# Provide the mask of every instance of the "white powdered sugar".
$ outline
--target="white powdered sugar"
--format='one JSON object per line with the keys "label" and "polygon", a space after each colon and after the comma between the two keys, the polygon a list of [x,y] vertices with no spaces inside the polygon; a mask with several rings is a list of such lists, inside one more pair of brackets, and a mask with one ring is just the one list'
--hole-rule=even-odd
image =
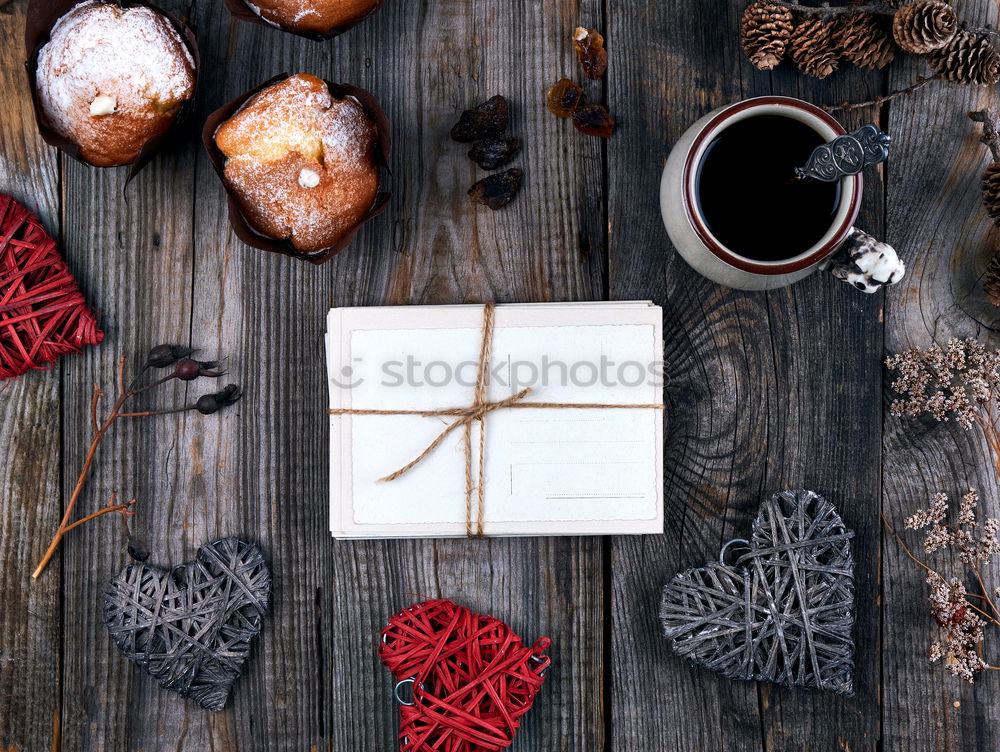
{"label": "white powdered sugar", "polygon": [[91,117],[90,106],[98,96],[104,96],[115,102],[115,111],[141,116],[148,112],[150,117],[158,117],[192,96],[194,87],[194,62],[185,42],[166,18],[146,7],[123,8],[116,5],[90,1],[77,4],[55,24],[47,42],[39,53],[36,80],[41,105],[53,127],[64,135],[71,136],[83,119]]}
{"label": "white powdered sugar", "polygon": [[290,238],[298,248],[312,250],[328,247],[358,223],[370,208],[378,191],[378,170],[374,160],[376,128],[358,100],[350,95],[336,101],[323,81],[300,73],[260,91],[216,131],[216,143],[228,159],[224,169],[226,180],[260,230],[273,237]]}

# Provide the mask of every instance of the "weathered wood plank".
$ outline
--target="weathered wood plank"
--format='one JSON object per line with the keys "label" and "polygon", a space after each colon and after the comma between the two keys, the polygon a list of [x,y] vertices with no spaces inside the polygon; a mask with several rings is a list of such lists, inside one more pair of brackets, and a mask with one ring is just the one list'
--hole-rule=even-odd
{"label": "weathered wood plank", "polygon": [[758,487],[764,445],[753,443],[762,410],[742,347],[741,328],[760,333],[767,318],[761,299],[721,291],[689,270],[670,248],[659,215],[657,182],[670,147],[691,121],[718,105],[741,98],[740,84],[722,71],[739,65],[731,36],[732,16],[724,2],[671,4],[634,3],[628,13],[612,13],[608,20],[610,110],[619,118],[619,129],[609,144],[611,298],[650,298],[664,307],[665,358],[668,376],[665,461],[666,536],[615,539],[612,546],[612,749],[760,749],[759,707],[754,685],[726,681],[675,660],[659,634],[657,615],[659,588],[678,569],[698,565],[715,556],[721,542],[740,533],[755,502],[741,494],[740,482]]}
{"label": "weathered wood plank", "polygon": [[[60,571],[55,566],[46,581],[34,583],[30,577],[34,561],[41,557],[47,545],[44,533],[55,528],[61,513],[59,459],[59,401],[62,366],[28,374],[0,387],[0,517],[0,732],[0,750],[13,751],[48,749],[58,742],[60,701]],[[15,41],[0,48],[0,85],[5,93],[4,115],[0,120],[0,188],[38,214],[51,234],[59,239],[59,173],[56,155],[37,136],[24,72],[21,36],[26,4],[18,2],[0,11],[0,36]]]}
{"label": "weathered wood plank", "polygon": [[[672,250],[660,221],[656,185],[668,150],[687,125],[714,107],[748,96],[776,93],[823,101],[861,87],[853,74],[842,84],[815,84],[788,70],[769,77],[752,69],[739,53],[738,26],[742,4],[722,3],[644,4],[611,17],[609,42],[613,58],[608,80],[612,110],[629,116],[610,145],[612,298],[650,297],[664,305],[668,376],[666,534],[663,538],[615,540],[612,561],[614,633],[613,749],[641,745],[665,749],[864,749],[875,745],[878,719],[877,698],[876,573],[863,563],[875,559],[878,484],[880,299],[867,299],[821,275],[788,289],[765,294],[725,291],[696,276]],[[659,587],[677,571],[713,560],[724,540],[745,536],[761,499],[779,489],[804,486],[831,497],[855,532],[859,575],[858,699],[852,700],[728,681],[680,662],[660,637],[656,613]],[[879,231],[880,185],[874,180],[867,200],[869,227]],[[859,469],[856,457],[873,458]]]}
{"label": "weathered wood plank", "polygon": [[[65,193],[63,217],[68,255],[103,314],[106,337],[104,344],[68,364],[63,406],[63,474],[74,481],[91,435],[88,415],[91,383],[99,383],[113,400],[118,357],[128,357],[130,373],[139,366],[149,347],[160,342],[187,342],[190,335],[193,236],[191,178],[194,162],[193,124],[187,124],[188,135],[154,161],[130,184],[126,201],[121,194],[126,169],[97,170],[63,159]],[[107,517],[78,529],[65,542],[62,555],[64,569],[63,604],[64,618],[63,749],[82,750],[182,748],[207,750],[212,746],[211,717],[158,688],[155,681],[129,664],[111,643],[101,613],[104,587],[126,560],[124,535],[116,518]],[[140,499],[133,520],[134,531],[148,543],[155,564],[180,564],[190,552],[185,537],[201,543],[201,530],[188,518],[206,502],[191,489],[194,481],[183,474],[183,450],[199,434],[201,421],[185,414],[120,422],[102,445],[79,510],[83,514],[105,505],[112,491]],[[169,385],[156,392],[155,404],[170,406],[185,402],[185,387]],[[182,3],[166,3],[167,10],[184,13]]]}
{"label": "weathered wood plank", "polygon": [[[784,294],[769,295],[769,339],[775,355],[772,372],[765,380],[774,388],[769,399],[776,409],[768,421],[768,434],[779,439],[777,446],[769,442],[769,466],[764,494],[779,488],[802,486],[818,491],[836,503],[846,524],[855,532],[854,546],[856,591],[855,664],[855,697],[847,699],[818,693],[760,687],[765,750],[856,750],[873,748],[879,735],[880,642],[878,596],[881,591],[880,571],[870,564],[879,558],[881,528],[877,503],[880,490],[881,364],[884,293],[866,297],[820,273]],[[804,76],[790,66],[783,66],[772,78],[773,93],[799,97],[818,104],[865,100],[884,90],[884,74],[866,72],[846,64],[823,82]],[[884,186],[880,169],[867,171],[859,228],[884,238]],[[848,131],[880,118],[876,109],[836,114]]]}
{"label": "weathered wood plank", "polygon": [[[887,218],[889,239],[905,253],[912,272],[904,287],[887,299],[886,350],[893,353],[912,346],[925,347],[934,341],[944,345],[949,337],[976,337],[997,348],[997,336],[977,323],[997,314],[985,301],[978,278],[996,246],[997,236],[980,203],[979,176],[988,159],[978,127],[965,116],[968,110],[999,106],[996,89],[976,89],[944,84],[928,88],[891,106],[888,122],[895,138],[894,155],[888,174]],[[952,676],[941,666],[926,662],[926,651],[938,632],[930,617],[924,574],[887,534],[884,552],[884,680],[885,726],[883,737],[886,750],[996,749],[1000,744],[1000,710],[991,699],[996,680],[989,671],[972,686]],[[923,554],[920,534],[902,531],[903,517],[926,504],[934,493],[945,492],[955,499],[969,487],[979,488],[987,515],[999,517],[997,472],[979,432],[966,432],[956,425],[886,416],[884,439],[884,512],[919,556]],[[961,4],[962,18],[972,24],[997,23],[996,3],[978,2]],[[925,70],[916,62],[893,73],[893,87],[903,86]],[[987,639],[985,658],[995,664],[996,647]],[[988,581],[996,582],[1000,573],[994,566]],[[931,562],[948,561],[937,555]]]}
{"label": "weathered wood plank", "polygon": [[[193,330],[233,352],[248,390],[239,421],[222,422],[195,452],[203,485],[216,491],[224,517],[206,509],[204,526],[224,532],[236,527],[261,539],[272,555],[276,581],[274,613],[234,704],[231,743],[261,749],[396,749],[397,719],[390,678],[376,658],[377,635],[389,615],[423,596],[442,595],[505,619],[527,639],[551,636],[557,665],[524,728],[520,749],[600,749],[602,733],[601,543],[593,539],[461,541],[331,542],[328,532],[327,400],[321,339],[329,306],[507,300],[587,299],[600,296],[603,284],[603,197],[600,144],[577,137],[569,124],[548,116],[543,103],[548,83],[573,70],[569,34],[582,16],[598,17],[599,3],[521,3],[515,11],[479,0],[474,2],[388,3],[380,15],[330,44],[303,43],[273,30],[239,25],[223,44],[224,25],[214,4],[199,6],[198,25],[209,40],[206,66],[221,72],[204,94],[219,103],[277,72],[302,70],[363,86],[378,94],[394,126],[390,208],[362,231],[352,248],[320,269],[246,249],[232,237],[225,222],[222,191],[206,160],[198,162]],[[497,93],[508,95],[513,106],[513,133],[523,138],[526,187],[516,202],[498,214],[470,206],[465,191],[482,173],[464,156],[469,147],[451,142],[447,134],[460,110]]]}

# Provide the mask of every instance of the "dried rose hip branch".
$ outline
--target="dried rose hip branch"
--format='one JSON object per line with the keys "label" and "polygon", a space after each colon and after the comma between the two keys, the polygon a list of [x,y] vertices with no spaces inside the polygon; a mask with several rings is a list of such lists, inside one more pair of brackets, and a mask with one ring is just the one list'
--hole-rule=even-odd
{"label": "dried rose hip branch", "polygon": [[134,511],[130,508],[137,503],[137,499],[132,499],[123,503],[116,503],[117,496],[117,492],[114,492],[107,506],[87,516],[68,525],[63,532],[67,532],[92,520],[105,514],[113,512],[117,512],[125,517],[133,515]]}
{"label": "dried rose hip branch", "polygon": [[[230,385],[218,393],[202,395],[194,404],[167,409],[132,412],[124,412],[125,405],[136,396],[153,390],[173,380],[192,381],[201,378],[219,378],[225,374],[216,362],[203,362],[189,358],[195,351],[189,348],[171,345],[159,345],[151,350],[140,372],[126,385],[124,376],[125,359],[121,357],[118,367],[118,385],[119,393],[104,421],[98,419],[98,407],[104,393],[96,383],[90,405],[90,416],[94,434],[72,493],[61,521],[46,551],[32,575],[36,579],[41,575],[53,557],[65,534],[76,527],[111,512],[130,515],[136,499],[118,505],[114,494],[108,506],[97,512],[74,522],[73,514],[87,480],[99,446],[119,418],[160,415],[194,410],[207,415],[233,404],[243,395],[237,385]],[[172,367],[173,371],[145,385],[141,385],[142,376],[150,369],[162,369]]]}

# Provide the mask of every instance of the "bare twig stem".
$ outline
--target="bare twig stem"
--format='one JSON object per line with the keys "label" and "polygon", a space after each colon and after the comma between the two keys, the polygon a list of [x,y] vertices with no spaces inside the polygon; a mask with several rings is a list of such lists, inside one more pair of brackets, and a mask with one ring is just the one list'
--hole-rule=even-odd
{"label": "bare twig stem", "polygon": [[911,95],[922,87],[940,79],[938,73],[928,77],[920,77],[911,85],[903,89],[897,90],[885,95],[880,95],[868,100],[860,102],[843,102],[837,105],[826,105],[821,107],[828,112],[850,111],[868,107],[879,106],[897,98]]}
{"label": "bare twig stem", "polygon": [[983,127],[983,133],[981,140],[990,150],[994,161],[1000,161],[1000,136],[998,136],[996,121],[997,121],[996,115],[992,110],[986,109],[975,111],[970,111],[967,116],[974,121],[981,123]]}
{"label": "bare twig stem", "polygon": [[773,0],[776,4],[787,8],[802,15],[819,16],[827,17],[855,13],[865,13],[885,15],[893,15],[898,9],[888,4],[879,2],[856,5],[832,6],[827,5],[817,6],[809,6],[785,0]]}
{"label": "bare twig stem", "polygon": [[118,413],[132,393],[126,392],[119,395],[114,404],[109,415],[97,429],[86,455],[79,475],[59,526],[48,548],[31,576],[36,579],[40,576],[51,560],[69,525],[76,505],[80,497],[98,448],[116,418]]}
{"label": "bare twig stem", "polygon": [[894,537],[906,555],[913,561],[928,572],[934,572],[934,570],[914,555],[901,537],[896,531],[883,513],[881,516],[883,524]]}
{"label": "bare twig stem", "polygon": [[119,418],[125,418],[142,417],[174,414],[191,411],[194,407],[190,406],[183,406],[171,409],[146,411],[132,412],[123,412],[118,415]]}
{"label": "bare twig stem", "polygon": [[963,30],[967,31],[973,34],[989,37],[1000,37],[1000,31],[989,26],[970,27],[963,25]]}
{"label": "bare twig stem", "polygon": [[980,568],[978,564],[977,564],[972,567],[976,579],[981,589],[983,596],[993,612],[994,616],[992,620],[995,624],[997,621],[997,617],[1000,617],[1000,612],[989,595],[989,592],[983,580]]}
{"label": "bare twig stem", "polygon": [[75,523],[71,522],[75,508],[81,496],[95,458],[99,446],[116,420],[121,416],[122,409],[127,401],[136,395],[161,385],[175,378],[172,374],[157,380],[146,386],[137,387],[131,384],[126,388],[124,376],[125,359],[121,358],[118,363],[117,378],[120,392],[103,423],[98,422],[96,412],[97,402],[101,394],[99,387],[95,387],[95,393],[91,405],[91,416],[94,427],[94,436],[86,454],[82,467],[60,523],[47,549],[32,575],[35,580],[40,576],[51,561],[65,533],[80,523],[106,514],[106,509]]}
{"label": "bare twig stem", "polygon": [[66,527],[63,532],[65,533],[105,514],[113,512],[118,512],[129,515],[133,514],[131,507],[137,503],[137,499],[132,499],[124,503],[116,504],[115,501],[117,494],[112,494],[111,500],[107,506],[98,511],[76,521]]}
{"label": "bare twig stem", "polygon": [[91,403],[91,421],[92,429],[95,435],[99,429],[99,423],[97,413],[97,411],[100,399],[104,394],[97,383],[95,383]]}

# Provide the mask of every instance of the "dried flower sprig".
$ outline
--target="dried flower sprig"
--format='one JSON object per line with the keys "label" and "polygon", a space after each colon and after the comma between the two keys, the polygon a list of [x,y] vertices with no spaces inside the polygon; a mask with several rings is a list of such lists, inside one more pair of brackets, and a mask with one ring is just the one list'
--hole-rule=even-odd
{"label": "dried flower sprig", "polygon": [[[91,422],[94,434],[79,475],[61,521],[45,553],[31,576],[37,579],[47,567],[67,532],[85,523],[111,512],[119,512],[123,517],[133,514],[132,506],[136,504],[135,499],[118,505],[115,493],[105,508],[74,522],[73,515],[91,469],[99,446],[118,419],[145,417],[189,411],[195,411],[208,415],[233,404],[241,398],[243,392],[235,385],[230,385],[218,392],[201,396],[194,403],[173,408],[126,412],[123,408],[136,396],[151,391],[173,380],[190,381],[200,378],[219,378],[226,374],[215,361],[197,361],[190,357],[197,351],[187,347],[173,345],[159,345],[150,351],[142,368],[129,383],[125,383],[125,357],[118,361],[118,394],[109,412],[102,422],[98,417],[98,407],[105,394],[95,383],[90,406]],[[147,384],[141,385],[142,376],[150,369],[171,368],[171,372]]]}
{"label": "dried flower sprig", "polygon": [[[926,570],[931,614],[941,631],[941,638],[931,644],[928,656],[932,662],[943,659],[949,672],[972,683],[977,672],[1000,668],[987,663],[981,655],[987,627],[1000,627],[1000,611],[996,606],[999,590],[989,590],[984,581],[983,566],[1000,554],[1000,520],[990,518],[980,522],[978,493],[972,488],[960,498],[954,521],[948,521],[951,512],[948,495],[936,493],[929,506],[908,516],[903,525],[909,530],[924,530],[924,554],[947,554],[951,565],[963,568],[965,577],[950,577],[916,557],[890,525],[885,523],[910,558]],[[989,351],[979,341],[951,339],[943,349],[935,344],[924,350],[913,348],[888,358],[885,365],[896,374],[892,386],[898,395],[889,408],[893,415],[912,417],[927,415],[939,421],[953,420],[966,429],[981,428],[995,464],[1000,462],[1000,350]],[[969,593],[963,580],[973,579],[979,592]]]}
{"label": "dried flower sprig", "polygon": [[935,343],[925,350],[913,348],[887,358],[886,366],[897,374],[891,386],[899,395],[890,406],[891,414],[898,416],[914,417],[927,414],[939,421],[954,420],[967,429],[977,426],[982,428],[995,457],[1000,453],[1000,411],[997,404],[1000,397],[1000,350],[989,351],[975,339],[950,339],[944,350]]}
{"label": "dried flower sprig", "polygon": [[927,555],[943,552],[949,554],[949,564],[954,565],[956,560],[963,567],[968,578],[974,579],[981,592],[969,593],[961,578],[948,576],[916,557],[891,527],[886,523],[908,556],[927,571],[926,581],[930,587],[929,599],[931,616],[941,631],[940,637],[931,643],[927,657],[932,663],[943,659],[950,673],[971,683],[978,672],[1000,668],[987,663],[982,655],[987,626],[1000,627],[1000,612],[984,581],[982,570],[984,564],[1000,554],[1000,541],[997,537],[1000,520],[988,519],[980,525],[978,518],[979,499],[976,491],[971,489],[961,498],[955,523],[949,522],[950,504],[946,494],[936,494],[928,508],[919,510],[906,519],[904,526],[909,530],[925,530],[924,550]]}

